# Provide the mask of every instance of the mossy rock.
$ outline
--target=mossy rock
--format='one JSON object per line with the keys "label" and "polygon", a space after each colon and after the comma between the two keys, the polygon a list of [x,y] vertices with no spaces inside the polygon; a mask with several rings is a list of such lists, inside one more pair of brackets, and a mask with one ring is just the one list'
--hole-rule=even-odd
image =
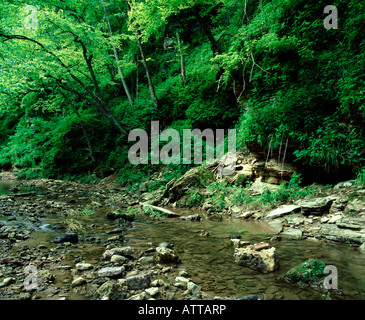
{"label": "mossy rock", "polygon": [[182,198],[186,193],[189,188],[193,187],[202,188],[215,181],[216,180],[214,174],[209,170],[203,167],[197,167],[190,170],[183,176],[178,179],[177,180],[167,184],[166,189],[163,196],[170,198],[169,202],[174,202]]}
{"label": "mossy rock", "polygon": [[313,285],[317,285],[319,280],[327,275],[324,271],[326,266],[324,262],[318,259],[309,259],[304,262],[291,269],[284,275],[283,279],[285,282],[295,284],[300,286]]}

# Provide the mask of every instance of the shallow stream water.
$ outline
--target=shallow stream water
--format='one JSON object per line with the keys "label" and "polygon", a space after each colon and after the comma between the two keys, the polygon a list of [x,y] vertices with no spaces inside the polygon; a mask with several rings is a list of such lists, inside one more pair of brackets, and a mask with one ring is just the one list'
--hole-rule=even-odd
{"label": "shallow stream water", "polygon": [[[133,222],[132,227],[125,232],[125,245],[129,245],[138,250],[145,250],[149,248],[151,241],[153,246],[157,246],[162,242],[168,242],[174,245],[174,249],[181,259],[181,264],[177,267],[186,269],[192,280],[200,286],[203,291],[213,296],[226,297],[240,297],[250,295],[261,294],[266,299],[298,299],[302,300],[313,299],[324,299],[320,292],[312,289],[302,289],[292,285],[284,283],[281,279],[287,270],[310,258],[318,258],[328,265],[334,265],[338,272],[338,288],[343,294],[331,297],[335,299],[352,299],[361,300],[365,299],[365,254],[356,248],[352,248],[347,245],[308,239],[298,240],[282,237],[282,241],[268,241],[274,234],[273,230],[263,222],[231,218],[220,221],[213,221],[204,218],[200,221],[184,221],[178,218],[163,218],[158,222]],[[265,241],[276,247],[281,269],[273,273],[263,274],[242,266],[235,265],[233,256],[234,248],[231,244],[229,236],[238,236],[253,243]],[[40,219],[34,227],[35,231],[31,234],[31,238],[23,243],[28,246],[51,245],[53,238],[63,231],[53,228],[54,225],[63,223],[64,217],[54,214],[48,215]],[[105,239],[111,235],[106,233],[115,227],[114,223],[106,218],[107,209],[101,208],[96,210],[96,215],[81,218],[88,230],[85,235]],[[94,243],[82,243],[75,251],[75,255],[81,255],[87,262],[98,263],[105,248]],[[0,183],[0,193],[11,194],[11,187],[7,184]],[[180,214],[192,214],[199,213],[192,210],[182,210]],[[210,235],[206,237],[200,235],[201,230],[207,230]],[[0,220],[4,221],[0,211]],[[37,201],[36,196],[33,201]]]}
{"label": "shallow stream water", "polygon": [[[227,297],[239,297],[257,294],[263,294],[265,299],[322,299],[321,294],[313,289],[301,289],[285,283],[281,279],[286,271],[309,258],[318,258],[328,265],[336,266],[338,273],[338,287],[345,295],[332,298],[347,299],[365,299],[365,255],[357,250],[344,245],[337,245],[314,240],[295,240],[283,237],[281,241],[269,242],[276,247],[281,269],[269,274],[263,274],[238,265],[234,263],[233,255],[234,249],[230,243],[229,235],[241,235],[241,240],[247,240],[255,243],[268,240],[273,235],[272,231],[265,223],[254,221],[241,220],[233,218],[219,222],[207,220],[196,222],[182,221],[178,219],[167,219],[163,223],[155,225],[136,223],[128,233],[127,238],[131,245],[143,247],[150,240],[155,246],[164,241],[174,244],[174,248],[182,261],[180,268],[185,268],[195,282],[202,287],[202,290],[214,296]],[[199,235],[202,229],[208,231],[211,236],[203,237]]]}

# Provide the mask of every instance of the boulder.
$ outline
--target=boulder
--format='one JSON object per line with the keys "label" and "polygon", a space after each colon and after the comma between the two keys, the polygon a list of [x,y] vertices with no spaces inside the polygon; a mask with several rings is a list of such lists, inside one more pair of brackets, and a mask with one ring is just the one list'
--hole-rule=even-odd
{"label": "boulder", "polygon": [[147,296],[147,293],[145,292],[141,292],[129,297],[127,300],[145,300]]}
{"label": "boulder", "polygon": [[337,222],[336,224],[338,228],[348,229],[355,230],[362,230],[362,226],[358,224],[343,222]]}
{"label": "boulder", "polygon": [[16,282],[15,278],[11,277],[8,277],[4,279],[3,280],[0,284],[0,288],[3,287],[7,286]]}
{"label": "boulder", "polygon": [[242,248],[249,245],[251,243],[248,241],[243,241],[239,239],[231,239],[231,244],[235,247]]}
{"label": "boulder", "polygon": [[256,212],[257,211],[246,211],[242,213],[238,213],[240,214],[236,216],[238,218],[247,219],[253,216]]}
{"label": "boulder", "polygon": [[159,247],[163,247],[172,249],[174,246],[174,245],[168,242],[163,242],[159,244]]}
{"label": "boulder", "polygon": [[188,278],[181,276],[177,276],[175,279],[176,283],[177,282],[183,283],[187,285],[187,284],[190,280]]}
{"label": "boulder", "polygon": [[287,272],[285,274],[283,278],[284,282],[295,284],[301,286],[313,285],[317,285],[319,279],[327,275],[323,272],[326,266],[324,262],[318,259],[309,259],[304,262],[294,267]]}
{"label": "boulder", "polygon": [[178,179],[167,184],[166,189],[162,197],[169,198],[169,203],[175,202],[184,196],[187,190],[191,187],[203,187],[211,182],[215,181],[215,177],[213,173],[209,170],[203,167],[197,167],[190,170],[184,175]]}
{"label": "boulder", "polygon": [[180,258],[178,256],[173,250],[166,247],[158,247],[156,248],[157,256],[157,260],[162,263],[178,263],[180,262]]}
{"label": "boulder", "polygon": [[193,282],[191,281],[190,280],[187,284],[187,292],[191,299],[197,300],[202,298],[201,289],[202,288]]}
{"label": "boulder", "polygon": [[236,263],[240,265],[248,267],[251,269],[256,270],[262,273],[267,273],[275,271],[279,268],[279,263],[275,248],[270,246],[268,243],[260,243],[258,244],[251,245],[241,248],[236,248],[234,252],[234,258]]}
{"label": "boulder", "polygon": [[253,246],[253,250],[258,251],[269,249],[271,248],[271,244],[270,246],[269,244],[264,242],[259,242],[261,243],[255,244]]}

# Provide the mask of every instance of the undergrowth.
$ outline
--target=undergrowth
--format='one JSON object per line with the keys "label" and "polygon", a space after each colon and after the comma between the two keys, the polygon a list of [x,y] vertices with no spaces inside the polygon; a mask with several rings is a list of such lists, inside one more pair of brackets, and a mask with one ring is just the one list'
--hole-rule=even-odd
{"label": "undergrowth", "polygon": [[301,175],[295,173],[290,180],[282,183],[277,189],[273,190],[265,188],[260,192],[252,192],[249,182],[245,187],[230,185],[225,180],[219,180],[214,182],[209,185],[204,193],[197,188],[190,188],[185,199],[185,205],[189,207],[202,205],[205,202],[210,202],[219,212],[233,206],[238,206],[244,210],[268,210],[285,203],[293,203],[300,199],[309,198],[324,195],[329,186],[320,186],[315,184],[303,187],[300,186],[302,180]]}

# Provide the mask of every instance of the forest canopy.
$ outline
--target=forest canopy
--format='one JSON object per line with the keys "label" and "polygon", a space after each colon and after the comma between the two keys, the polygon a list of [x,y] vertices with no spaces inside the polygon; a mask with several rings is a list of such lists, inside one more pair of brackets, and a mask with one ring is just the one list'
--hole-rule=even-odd
{"label": "forest canopy", "polygon": [[337,29],[327,29],[324,25],[326,1],[296,0],[83,0],[15,0],[0,2],[0,169],[16,168],[21,178],[57,177],[86,174],[100,168],[107,173],[124,170],[128,165],[128,132],[137,128],[148,129],[152,120],[158,120],[163,128],[186,129],[237,129],[237,148],[280,148],[283,144],[290,145],[291,159],[303,165],[320,167],[329,171],[348,167],[354,173],[363,170],[365,159],[365,2],[358,0],[333,0],[332,5],[338,9]]}

